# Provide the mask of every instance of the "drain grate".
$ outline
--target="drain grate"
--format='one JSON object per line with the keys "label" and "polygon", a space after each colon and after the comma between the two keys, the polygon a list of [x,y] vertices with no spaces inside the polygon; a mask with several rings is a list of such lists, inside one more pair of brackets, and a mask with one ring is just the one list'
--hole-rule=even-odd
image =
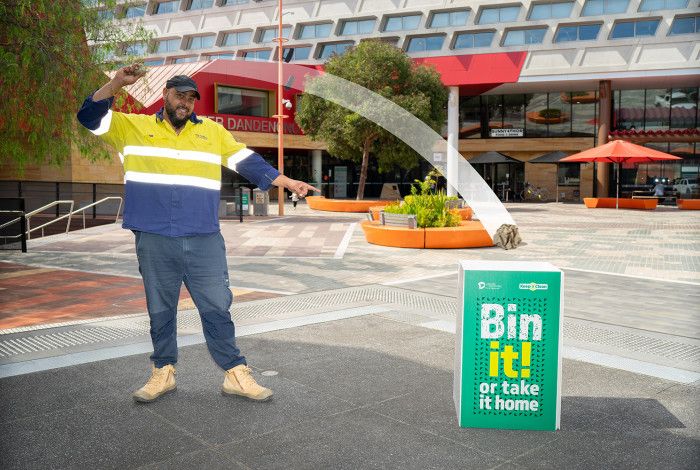
{"label": "drain grate", "polygon": [[564,321],[564,337],[574,340],[641,354],[673,360],[679,362],[687,362],[693,364],[700,364],[700,346],[696,340],[677,337],[665,338],[655,334],[638,333],[617,328],[603,328],[579,321]]}

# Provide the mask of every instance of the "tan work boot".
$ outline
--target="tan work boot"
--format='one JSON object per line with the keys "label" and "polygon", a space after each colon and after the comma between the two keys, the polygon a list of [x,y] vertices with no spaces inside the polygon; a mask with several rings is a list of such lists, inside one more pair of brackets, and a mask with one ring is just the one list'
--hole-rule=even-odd
{"label": "tan work boot", "polygon": [[242,364],[226,371],[225,378],[222,388],[222,394],[242,396],[255,401],[266,401],[272,398],[273,393],[270,389],[260,386],[251,375],[251,369],[245,365]]}
{"label": "tan work boot", "polygon": [[156,368],[153,364],[151,377],[143,387],[133,393],[133,397],[135,401],[145,403],[152,402],[161,396],[176,389],[175,374],[175,369],[173,365],[166,365],[161,368]]}

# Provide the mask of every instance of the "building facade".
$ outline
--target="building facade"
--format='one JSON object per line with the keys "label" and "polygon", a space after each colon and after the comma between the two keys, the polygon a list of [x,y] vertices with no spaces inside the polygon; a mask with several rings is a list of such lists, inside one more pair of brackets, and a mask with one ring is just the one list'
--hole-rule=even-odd
{"label": "building facade", "polygon": [[[276,85],[251,78],[240,71],[260,66],[276,67],[278,19],[282,14],[284,62],[318,68],[331,56],[365,40],[383,40],[402,49],[417,62],[434,65],[450,90],[445,135],[468,161],[487,151],[498,151],[511,159],[474,165],[502,199],[517,199],[526,182],[546,189],[554,200],[578,200],[583,196],[615,194],[613,168],[603,164],[529,163],[544,154],[557,151],[568,154],[589,148],[613,138],[623,138],[684,157],[679,162],[623,166],[620,177],[622,196],[651,187],[658,178],[667,182],[669,192],[676,190],[699,197],[700,155],[698,103],[700,80],[700,2],[696,0],[523,0],[519,1],[469,0],[284,0],[281,13],[276,0],[184,0],[135,2],[131,1],[99,15],[122,22],[141,21],[155,36],[149,44],[124,44],[124,54],[141,55],[149,67],[150,90],[134,88],[127,91],[151,113],[161,107],[160,92],[166,78],[179,73],[192,74],[204,96],[194,111],[221,121],[236,137],[276,163]],[[288,119],[285,128],[285,174],[323,184],[328,194],[338,197],[354,196],[360,167],[327,154],[324,143],[312,142]],[[382,174],[371,168],[367,197],[378,196],[383,182],[397,182],[404,193],[412,181],[430,170],[426,161],[419,169]],[[118,160],[99,172],[105,183],[120,183]],[[299,90],[287,89],[284,96],[295,111]],[[89,182],[91,175],[73,171],[72,180]],[[236,185],[236,176],[224,174],[224,184]],[[83,165],[76,156],[74,167]]]}

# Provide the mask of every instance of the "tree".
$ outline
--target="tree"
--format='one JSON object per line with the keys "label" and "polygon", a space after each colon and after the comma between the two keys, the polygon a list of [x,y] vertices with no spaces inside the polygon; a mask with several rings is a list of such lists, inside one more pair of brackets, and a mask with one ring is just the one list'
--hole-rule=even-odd
{"label": "tree", "polygon": [[[59,165],[69,157],[73,144],[83,155],[93,159],[110,157],[111,153],[80,126],[76,125],[75,115],[83,99],[105,82],[104,71],[115,64],[114,59],[122,56],[126,46],[138,42],[146,43],[151,36],[140,24],[119,22],[100,12],[113,12],[116,6],[115,0],[3,0],[0,4],[0,87],[3,91],[3,98],[0,103],[0,162],[15,164],[20,172],[27,163],[51,163]],[[124,11],[125,6],[119,5],[119,11]]]}
{"label": "tree", "polygon": [[[328,74],[348,80],[380,95],[405,109],[439,132],[445,120],[445,105],[448,93],[435,69],[425,66],[418,66],[400,49],[381,41],[362,41],[358,46],[348,49],[344,54],[333,56],[325,65],[324,69]],[[296,122],[311,139],[325,141],[330,153],[343,159],[361,161],[361,168],[357,199],[363,199],[370,154],[377,158],[379,172],[387,171],[397,165],[408,170],[418,165],[419,155],[391,133],[357,113],[309,92],[302,94],[302,104],[296,115]],[[342,89],[331,90],[340,87],[324,74],[307,81],[305,88],[312,91],[323,89],[327,92],[345,94],[353,92]],[[359,95],[356,102],[358,106],[379,106],[375,101],[369,102]]]}

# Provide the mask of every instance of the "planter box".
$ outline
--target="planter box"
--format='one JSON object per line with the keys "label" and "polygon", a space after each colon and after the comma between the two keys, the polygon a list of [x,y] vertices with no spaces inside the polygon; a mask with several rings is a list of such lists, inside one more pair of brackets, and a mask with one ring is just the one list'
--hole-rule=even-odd
{"label": "planter box", "polygon": [[[658,200],[656,198],[650,199],[641,199],[619,198],[617,207],[629,209],[652,210],[656,208],[658,204]],[[584,198],[584,204],[589,208],[616,208],[616,198]]]}
{"label": "planter box", "polygon": [[479,221],[463,221],[459,227],[433,228],[421,228],[411,229],[404,227],[387,226],[375,221],[362,221],[362,228],[368,243],[384,246],[407,248],[427,248],[436,249],[489,247],[494,246],[493,240]]}
{"label": "planter box", "polygon": [[679,209],[684,210],[700,210],[700,199],[677,199],[676,203]]}

